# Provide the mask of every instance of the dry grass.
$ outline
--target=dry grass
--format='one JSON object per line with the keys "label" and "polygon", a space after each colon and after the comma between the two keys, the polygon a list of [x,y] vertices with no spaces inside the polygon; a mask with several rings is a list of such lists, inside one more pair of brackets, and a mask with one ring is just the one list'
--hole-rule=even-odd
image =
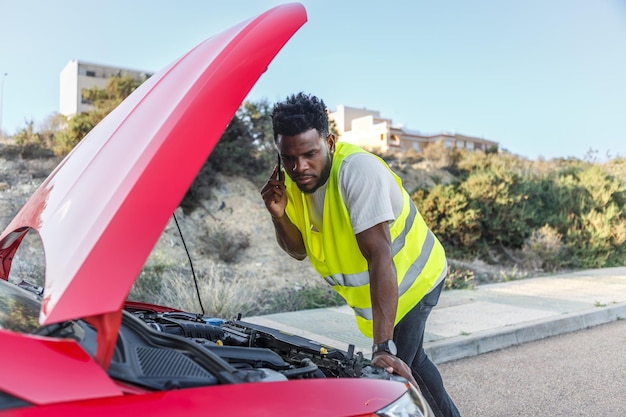
{"label": "dry grass", "polygon": [[184,263],[176,263],[165,257],[162,252],[157,251],[152,254],[130,292],[129,299],[168,306],[192,312],[201,312],[202,308],[199,301],[195,281],[197,284],[205,314],[209,316],[225,318],[231,318],[240,313],[246,315],[255,310],[256,299],[260,289],[254,281],[233,278],[231,272],[226,266],[211,261],[205,262],[203,267],[196,271],[196,282],[189,267]]}
{"label": "dry grass", "polygon": [[[255,283],[244,280],[230,280],[222,276],[216,266],[208,275],[198,279],[198,286],[205,314],[212,317],[227,318],[234,318],[239,314],[246,316],[256,312],[257,296],[260,290]],[[199,311],[199,303],[193,283],[189,284],[190,278],[168,281],[162,292],[164,304],[176,306],[182,309],[192,311]]]}

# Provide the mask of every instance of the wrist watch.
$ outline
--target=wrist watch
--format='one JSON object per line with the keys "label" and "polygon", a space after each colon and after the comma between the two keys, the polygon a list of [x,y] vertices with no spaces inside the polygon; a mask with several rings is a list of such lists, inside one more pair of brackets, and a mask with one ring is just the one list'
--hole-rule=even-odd
{"label": "wrist watch", "polygon": [[395,356],[397,355],[397,348],[393,340],[387,340],[383,342],[382,343],[374,344],[372,348],[372,355],[373,355],[379,352],[385,352]]}

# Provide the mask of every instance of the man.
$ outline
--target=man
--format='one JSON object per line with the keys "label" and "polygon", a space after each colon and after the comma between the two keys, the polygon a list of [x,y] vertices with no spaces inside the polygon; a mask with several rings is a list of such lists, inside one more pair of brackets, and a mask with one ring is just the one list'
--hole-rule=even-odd
{"label": "man", "polygon": [[358,326],[362,333],[373,338],[373,355],[372,364],[401,375],[415,385],[419,385],[434,409],[440,409],[443,415],[458,416],[459,412],[445,390],[438,370],[424,352],[423,341],[425,322],[443,287],[447,266],[443,247],[428,228],[398,178],[380,158],[353,145],[339,142],[329,131],[328,114],[323,101],[314,96],[299,93],[274,106],[272,117],[275,143],[279,153],[279,164],[260,192],[272,218],[278,245],[295,259],[302,260],[308,256],[314,268],[346,301],[354,310]]}

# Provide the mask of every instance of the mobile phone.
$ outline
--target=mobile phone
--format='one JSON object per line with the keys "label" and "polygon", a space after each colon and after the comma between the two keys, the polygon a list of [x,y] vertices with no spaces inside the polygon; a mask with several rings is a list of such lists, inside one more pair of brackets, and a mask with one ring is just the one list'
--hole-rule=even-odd
{"label": "mobile phone", "polygon": [[277,167],[278,165],[277,174],[277,179],[280,180],[280,173],[282,169],[282,163],[280,155],[280,153],[277,153]]}

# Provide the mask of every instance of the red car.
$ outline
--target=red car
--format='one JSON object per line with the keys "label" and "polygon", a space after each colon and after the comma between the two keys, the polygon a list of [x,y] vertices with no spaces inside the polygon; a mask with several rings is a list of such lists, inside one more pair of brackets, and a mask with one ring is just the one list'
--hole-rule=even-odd
{"label": "red car", "polygon": [[[250,89],[288,39],[307,21],[304,6],[295,3],[279,6],[210,38],[150,78],[86,136],[41,185],[0,236],[0,416],[202,416],[207,415],[266,416],[419,416],[432,415],[420,392],[403,379],[372,367],[361,352],[344,351],[239,320],[213,320],[172,308],[125,302],[127,295],[166,224]],[[28,230],[39,233],[47,259],[44,289],[24,282],[16,284],[9,280],[12,260]]]}

